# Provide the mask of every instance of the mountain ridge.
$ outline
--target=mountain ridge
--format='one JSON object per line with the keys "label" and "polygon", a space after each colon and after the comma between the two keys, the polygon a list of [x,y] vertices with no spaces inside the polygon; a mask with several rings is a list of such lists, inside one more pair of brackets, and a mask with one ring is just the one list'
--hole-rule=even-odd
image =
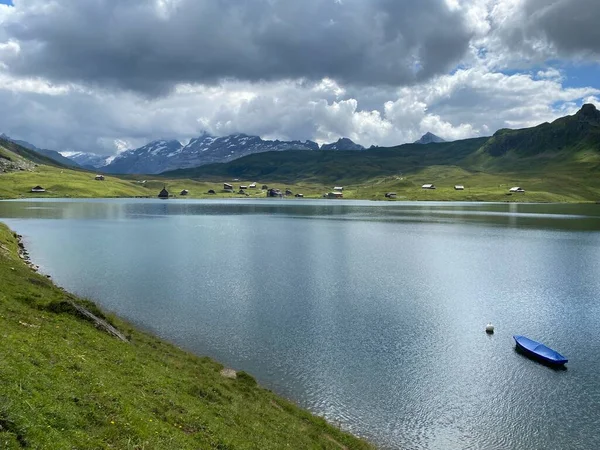
{"label": "mountain ridge", "polygon": [[444,139],[430,132],[426,132],[421,138],[414,142],[414,144],[423,144],[438,143],[447,142]]}
{"label": "mountain ridge", "polygon": [[600,172],[600,113],[592,104],[584,106],[575,114],[533,127],[516,130],[500,129],[491,137],[474,138],[449,142],[421,144],[405,144],[393,147],[376,147],[363,152],[349,151],[328,152],[322,150],[303,155],[296,152],[287,152],[281,155],[270,153],[248,156],[226,164],[213,164],[192,169],[166,172],[163,176],[203,179],[226,177],[254,179],[268,178],[284,181],[310,180],[329,183],[338,182],[361,182],[381,176],[393,176],[398,173],[412,173],[432,166],[454,166],[474,173],[480,171],[495,173],[544,172],[544,170],[569,171],[570,176],[579,170],[584,171]]}
{"label": "mountain ridge", "polygon": [[276,151],[278,152],[295,150],[310,151],[317,151],[324,146],[326,150],[365,150],[360,145],[347,138],[342,138],[335,143],[325,145],[321,148],[316,142],[309,140],[302,141],[296,140],[289,141],[271,140],[264,140],[258,136],[243,134],[236,134],[218,137],[204,133],[185,145],[176,140],[157,140],[136,149],[126,150],[118,155],[107,165],[98,169],[108,173],[137,174],[135,173],[157,174],[165,171],[191,168],[214,163],[223,163],[235,160],[252,154]]}
{"label": "mountain ridge", "polygon": [[80,167],[76,162],[64,156],[58,152],[53,150],[39,148],[32,144],[26,141],[14,139],[3,133],[0,134],[0,138],[14,143],[26,149],[31,150],[47,157],[63,165],[70,167]]}

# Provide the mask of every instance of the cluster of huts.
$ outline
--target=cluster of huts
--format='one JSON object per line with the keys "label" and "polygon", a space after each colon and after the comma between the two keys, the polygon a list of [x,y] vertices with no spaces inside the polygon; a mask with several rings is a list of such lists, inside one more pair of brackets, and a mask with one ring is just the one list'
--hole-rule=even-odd
{"label": "cluster of huts", "polygon": [[337,186],[333,188],[333,191],[323,194],[323,198],[338,199],[339,199],[343,198],[343,194],[344,188],[341,186]]}
{"label": "cluster of huts", "polygon": [[[509,189],[509,193],[523,193],[526,191],[520,187],[516,186],[518,187],[512,187]],[[435,190],[436,188],[437,187],[433,184],[424,184],[423,186],[422,184],[422,189],[429,190]],[[464,185],[454,185],[454,190],[458,191],[462,191],[466,189]]]}
{"label": "cluster of huts", "polygon": [[[435,190],[436,188],[437,187],[433,184],[424,184],[423,186],[422,184],[422,189],[429,190]],[[464,185],[455,185],[454,188],[454,190],[461,191],[465,189]]]}
{"label": "cluster of huts", "polygon": [[[171,195],[166,188],[166,186],[163,186],[163,189],[159,192],[158,197],[158,198],[163,199],[167,199],[171,197],[174,197],[174,195]],[[184,189],[178,194],[181,196],[186,196],[189,194],[189,190],[185,189]]]}
{"label": "cluster of huts", "polygon": [[[244,195],[248,195],[246,191],[250,189],[250,190],[254,190],[257,189],[257,184],[258,183],[254,182],[253,183],[246,185],[240,185],[238,190],[237,193],[240,194]],[[227,193],[234,193],[235,191],[234,187],[232,184],[228,183],[224,183],[223,186],[223,190]],[[263,185],[262,189],[264,190],[268,189],[267,185]]]}
{"label": "cluster of huts", "polygon": [[[298,193],[294,194],[290,189],[282,190],[274,188],[270,188],[266,185],[262,185],[262,191],[266,191],[266,196],[269,197],[281,197],[280,198],[294,195],[297,198],[303,198],[304,194]],[[257,189],[257,183],[250,183],[252,184],[239,186],[238,194],[244,195],[248,195],[246,191],[249,189]],[[169,193],[165,185],[158,195],[158,198],[167,199],[174,196]],[[223,192],[228,193],[236,193],[233,185],[229,183],[223,183]],[[179,196],[186,196],[190,193],[186,188],[180,192]],[[215,189],[211,189],[206,192],[210,195],[216,195]]]}

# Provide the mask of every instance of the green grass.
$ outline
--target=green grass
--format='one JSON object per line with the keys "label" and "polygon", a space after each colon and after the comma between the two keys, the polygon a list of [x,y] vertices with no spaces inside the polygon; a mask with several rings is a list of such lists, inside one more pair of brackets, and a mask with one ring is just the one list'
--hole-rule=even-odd
{"label": "green grass", "polygon": [[47,278],[32,271],[17,255],[17,239],[6,226],[0,224],[0,400],[0,449],[34,448],[121,449],[274,449],[288,448],[341,449],[368,449],[369,444],[341,431],[258,385],[250,375],[240,372],[235,380],[220,375],[223,366],[211,359],[195,356],[157,338],[137,330],[129,324],[109,315],[108,320],[129,337],[130,342],[123,342],[96,328],[94,324],[77,316],[65,302],[71,301],[87,303],[56,287]]}
{"label": "green grass", "polygon": [[[32,170],[0,174],[0,198],[37,198],[41,197],[66,198],[155,197],[164,185],[177,199],[181,190],[189,189],[189,198],[247,198],[237,193],[237,186],[257,181],[259,189],[247,189],[248,198],[266,198],[266,192],[259,188],[264,184],[284,190],[288,187],[294,194],[301,193],[307,198],[322,198],[323,194],[332,190],[335,184],[344,185],[344,199],[385,200],[385,192],[397,192],[398,200],[467,201],[572,202],[587,202],[600,200],[600,178],[596,169],[590,170],[594,163],[570,163],[539,173],[535,170],[497,173],[469,170],[454,165],[436,165],[409,171],[373,177],[359,182],[342,183],[298,180],[294,182],[251,178],[233,182],[231,176],[217,177],[236,186],[235,194],[224,193],[222,181],[182,179],[106,176],[106,181],[95,181],[92,173],[40,165]],[[521,186],[526,190],[525,194],[506,195],[511,186]],[[33,194],[29,189],[39,183],[49,191],[43,194]],[[422,190],[421,186],[426,183],[434,183],[438,189],[432,191]],[[465,184],[465,191],[453,190],[455,184]],[[211,188],[217,195],[206,194]]]}

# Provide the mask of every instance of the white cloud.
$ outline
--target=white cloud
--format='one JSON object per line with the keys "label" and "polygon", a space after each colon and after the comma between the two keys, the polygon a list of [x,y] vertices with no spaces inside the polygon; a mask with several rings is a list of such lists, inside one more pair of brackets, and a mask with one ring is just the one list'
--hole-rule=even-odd
{"label": "white cloud", "polygon": [[[214,134],[246,133],[274,139],[311,139],[323,143],[347,137],[363,145],[395,145],[416,140],[428,130],[448,140],[492,134],[499,128],[532,126],[573,112],[585,102],[599,104],[599,87],[567,88],[567,74],[543,62],[564,55],[564,49],[579,43],[556,32],[540,34],[554,18],[558,7],[575,0],[549,0],[553,8],[540,10],[534,18],[530,12],[531,7],[539,4],[538,0],[443,0],[448,13],[461,24],[461,36],[470,35],[469,50],[451,73],[432,74],[404,85],[356,84],[352,75],[315,77],[319,71],[304,67],[297,76],[276,77],[269,81],[248,75],[255,82],[229,79],[207,84],[199,83],[193,76],[173,77],[171,73],[186,65],[185,55],[189,48],[172,48],[179,60],[173,68],[160,58],[155,62],[165,66],[165,76],[173,89],[156,97],[116,88],[114,83],[72,76],[80,81],[52,81],[52,74],[32,76],[14,75],[9,64],[14,57],[23,57],[22,42],[6,33],[5,23],[18,24],[17,15],[35,20],[36,27],[44,26],[42,34],[52,41],[65,38],[44,15],[55,16],[64,0],[49,2],[17,2],[18,9],[0,6],[0,103],[8,113],[0,115],[0,130],[13,137],[27,140],[38,146],[66,151],[91,151],[108,154],[139,146],[157,138],[174,138],[185,142],[205,130]],[[182,16],[181,5],[190,5],[189,0],[155,0],[150,5],[153,20],[169,22]],[[371,10],[381,8],[395,15],[414,14],[414,20],[403,20],[402,27],[418,26],[430,20],[419,12],[392,4],[386,0],[378,0]],[[361,4],[358,0],[332,3],[336,19],[344,21],[339,8],[350,8],[354,21]],[[388,63],[394,67],[393,52],[381,48],[377,65],[368,69],[373,71]],[[577,59],[594,52],[593,42],[582,39]],[[68,60],[60,78],[71,80],[70,71],[77,62]],[[421,36],[420,32],[408,29],[399,34],[381,30],[397,37]],[[115,28],[123,33],[143,34],[143,24],[136,24],[133,30]],[[295,11],[303,16],[315,16],[304,4]],[[70,17],[61,17],[61,23],[83,27]],[[124,84],[147,81],[138,73]],[[28,52],[33,52],[31,46],[35,36],[28,36]],[[33,32],[33,27],[17,32],[19,36]],[[35,52],[37,63],[43,62],[43,53]],[[192,45],[194,54],[202,55],[203,50]],[[128,78],[137,71],[125,66]],[[184,29],[177,39],[182,39],[191,32]],[[189,63],[203,68],[201,61],[195,59]],[[373,39],[383,42],[391,36],[379,36]],[[119,75],[116,65],[108,76]],[[411,57],[417,68],[420,57]],[[352,70],[352,61],[345,61],[348,70]],[[533,26],[531,32],[523,28],[527,23]],[[297,41],[296,50],[301,51],[303,43]],[[277,28],[275,23],[270,18],[268,26]],[[314,64],[313,55],[303,55]],[[114,12],[132,11],[115,7]],[[568,20],[569,30],[573,29],[573,20]],[[418,48],[419,40],[408,45]],[[87,30],[76,29],[86,37]],[[429,42],[428,51],[437,48]]]}

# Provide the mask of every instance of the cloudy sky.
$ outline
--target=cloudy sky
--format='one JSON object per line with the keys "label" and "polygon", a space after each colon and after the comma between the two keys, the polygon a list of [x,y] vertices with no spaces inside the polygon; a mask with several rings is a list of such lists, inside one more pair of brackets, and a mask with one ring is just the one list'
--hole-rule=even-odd
{"label": "cloudy sky", "polygon": [[215,135],[244,133],[282,139],[310,139],[327,143],[344,136],[364,145],[393,145],[413,141],[429,130],[448,140],[493,134],[498,128],[530,126],[575,112],[584,102],[600,104],[600,8],[597,0],[49,0],[0,0],[0,131],[44,148],[110,154],[161,138],[190,139],[206,131]]}

